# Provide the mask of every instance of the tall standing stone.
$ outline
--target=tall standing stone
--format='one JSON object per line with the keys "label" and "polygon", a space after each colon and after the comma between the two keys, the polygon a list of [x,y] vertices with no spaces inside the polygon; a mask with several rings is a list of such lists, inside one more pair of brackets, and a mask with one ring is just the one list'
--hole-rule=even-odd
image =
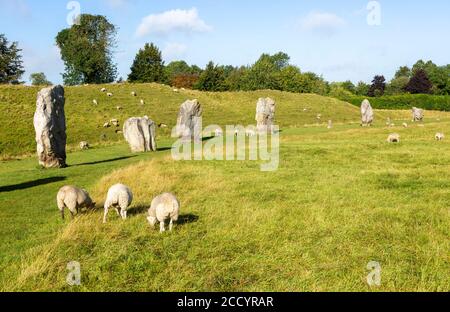
{"label": "tall standing stone", "polygon": [[188,100],[181,105],[177,120],[176,133],[176,137],[182,138],[185,140],[190,140],[201,141],[201,133],[202,131],[201,126],[202,108],[198,100],[194,99],[195,100]]}
{"label": "tall standing stone", "polygon": [[415,107],[412,108],[413,122],[422,121],[423,121],[424,115],[424,114],[423,110]]}
{"label": "tall standing stone", "polygon": [[273,132],[273,129],[275,117],[275,112],[276,104],[274,100],[270,98],[260,98],[257,103],[256,112],[256,117],[255,117],[257,124],[257,128],[258,132]]}
{"label": "tall standing stone", "polygon": [[372,107],[370,103],[366,98],[362,103],[361,106],[361,116],[362,126],[371,126],[371,123],[372,125],[374,119],[374,115]]}
{"label": "tall standing stone", "polygon": [[64,107],[65,103],[64,88],[60,85],[42,89],[37,96],[36,111],[34,117],[34,126],[36,134],[37,152],[39,160],[39,164],[46,168],[62,168],[66,167],[66,127]]}
{"label": "tall standing stone", "polygon": [[156,139],[156,127],[154,121],[151,120],[146,116],[142,117],[134,117],[127,120],[124,125],[123,130],[124,136],[126,140],[129,144],[132,152],[148,152],[157,150]]}

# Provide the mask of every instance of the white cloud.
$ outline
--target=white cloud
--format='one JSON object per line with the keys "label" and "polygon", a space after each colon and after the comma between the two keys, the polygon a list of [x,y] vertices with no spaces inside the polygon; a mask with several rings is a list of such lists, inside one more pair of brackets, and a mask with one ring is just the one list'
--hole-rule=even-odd
{"label": "white cloud", "polygon": [[196,8],[188,10],[175,9],[158,14],[152,14],[142,19],[141,23],[136,30],[136,37],[143,37],[150,34],[165,35],[174,32],[194,33],[197,32],[207,32],[212,30],[212,27],[206,24],[200,17]]}
{"label": "white cloud", "polygon": [[335,34],[339,29],[343,27],[347,24],[345,20],[336,15],[332,13],[320,12],[311,12],[305,17],[301,20],[301,29],[305,31],[309,31],[328,36]]}
{"label": "white cloud", "polygon": [[187,46],[183,44],[177,43],[168,43],[165,47],[162,52],[164,60],[171,61],[178,59],[185,54],[187,50]]}

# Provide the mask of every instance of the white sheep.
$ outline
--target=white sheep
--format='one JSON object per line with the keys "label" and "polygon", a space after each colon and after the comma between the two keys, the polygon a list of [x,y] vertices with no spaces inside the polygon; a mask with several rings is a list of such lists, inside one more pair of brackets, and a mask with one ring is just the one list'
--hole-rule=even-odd
{"label": "white sheep", "polygon": [[137,96],[137,94],[134,90],[132,93],[131,91],[131,95],[135,97]]}
{"label": "white sheep", "polygon": [[107,93],[107,94],[108,97],[112,97],[113,95],[113,93]]}
{"label": "white sheep", "polygon": [[97,106],[98,104],[97,100],[95,98],[93,101],[93,104]]}
{"label": "white sheep", "polygon": [[408,124],[406,123],[404,123],[402,124],[404,128],[408,128]]}
{"label": "white sheep", "polygon": [[57,206],[61,213],[62,219],[64,219],[64,208],[67,207],[70,212],[73,220],[74,214],[78,214],[80,208],[94,208],[96,204],[92,200],[89,194],[86,190],[78,188],[74,186],[63,186],[57,194]]}
{"label": "white sheep", "polygon": [[142,99],[141,98],[140,103],[141,105],[145,105],[145,101]]}
{"label": "white sheep", "polygon": [[174,195],[170,193],[165,193],[158,196],[152,201],[151,206],[148,212],[149,215],[147,219],[151,226],[154,227],[157,221],[160,222],[160,233],[165,232],[165,221],[170,219],[169,227],[169,231],[172,231],[173,227],[173,223],[178,221],[180,209],[180,203]]}
{"label": "white sheep", "polygon": [[88,150],[90,147],[88,142],[87,141],[83,141],[79,143],[81,144],[79,145],[81,150]]}
{"label": "white sheep", "polygon": [[392,143],[400,143],[400,135],[396,133],[393,133],[388,136],[387,142]]}
{"label": "white sheep", "polygon": [[[103,223],[107,223],[107,215],[110,207],[114,207],[119,216],[124,220],[127,218],[127,211],[133,200],[133,196],[131,190],[126,186],[122,184],[117,184],[112,186],[109,190],[107,194],[107,198],[104,205],[104,212]],[[119,210],[120,207],[120,212]]]}
{"label": "white sheep", "polygon": [[103,128],[109,128],[111,126],[109,122],[105,122],[107,123],[104,123]]}
{"label": "white sheep", "polygon": [[102,88],[101,91],[102,92],[106,92],[108,90],[106,88]]}
{"label": "white sheep", "polygon": [[437,141],[441,141],[444,140],[445,136],[443,133],[436,133],[435,137]]}
{"label": "white sheep", "polygon": [[222,129],[218,128],[215,130],[215,137],[221,137],[223,136],[223,132]]}

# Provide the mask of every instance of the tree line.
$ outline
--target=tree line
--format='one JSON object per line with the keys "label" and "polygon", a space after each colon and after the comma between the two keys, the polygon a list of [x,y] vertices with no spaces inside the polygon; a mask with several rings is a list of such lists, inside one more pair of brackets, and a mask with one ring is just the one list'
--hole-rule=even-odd
{"label": "tree line", "polygon": [[[302,72],[300,68],[290,63],[290,57],[285,53],[263,54],[252,65],[244,66],[219,65],[211,61],[203,69],[195,65],[190,65],[183,61],[175,61],[166,65],[159,48],[152,43],[147,43],[137,53],[130,69],[130,73],[126,80],[131,83],[145,83],[154,82],[168,84],[174,87],[194,89],[205,91],[246,91],[268,89],[301,93],[313,93],[332,96],[353,95],[376,97],[385,95],[420,94],[450,95],[450,65],[439,66],[430,61],[426,62],[420,60],[411,68],[404,66],[400,67],[391,81],[387,82],[384,76],[376,74],[371,84],[360,82],[355,85],[351,81],[339,82],[327,82],[320,76],[311,72]],[[103,16],[84,14],[79,17],[79,23],[60,31],[56,36],[55,41],[60,50],[65,69],[62,77],[65,85],[93,84],[123,82],[122,78],[117,79],[117,66],[114,62],[113,56],[116,45],[117,28]],[[0,33],[0,83],[18,84],[24,72],[22,57],[17,42],[9,43],[5,36]],[[51,85],[43,73],[33,73],[30,78],[33,85]]]}

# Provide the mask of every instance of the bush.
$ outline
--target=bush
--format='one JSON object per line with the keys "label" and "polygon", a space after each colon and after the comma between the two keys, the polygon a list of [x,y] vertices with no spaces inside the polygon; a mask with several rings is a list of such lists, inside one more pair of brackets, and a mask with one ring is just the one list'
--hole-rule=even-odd
{"label": "bush", "polygon": [[428,110],[450,111],[450,95],[443,96],[422,94],[414,94],[416,95],[409,94],[392,96],[372,97],[367,97],[341,94],[337,94],[336,98],[350,103],[356,106],[360,106],[363,100],[368,98],[373,108],[378,109],[411,109],[412,107],[416,107]]}

